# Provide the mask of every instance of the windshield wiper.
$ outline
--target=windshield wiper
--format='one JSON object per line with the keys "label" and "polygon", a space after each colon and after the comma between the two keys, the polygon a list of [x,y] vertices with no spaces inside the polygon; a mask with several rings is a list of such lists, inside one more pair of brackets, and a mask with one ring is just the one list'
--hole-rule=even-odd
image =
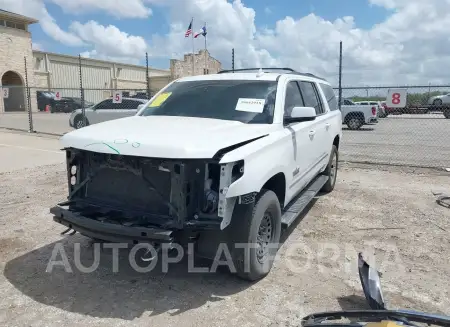
{"label": "windshield wiper", "polygon": [[430,325],[432,324],[440,326],[450,327],[450,317],[448,317],[408,311],[386,310],[356,310],[354,311],[342,311],[317,313],[306,316],[302,321],[302,326],[307,327],[314,327],[323,326],[322,322],[329,321],[331,325],[338,325],[330,321],[337,320],[344,318],[352,319],[352,322],[346,325],[353,325],[355,321],[367,322],[371,322],[385,320],[391,320],[401,322],[413,326],[417,326],[413,323],[424,323]]}

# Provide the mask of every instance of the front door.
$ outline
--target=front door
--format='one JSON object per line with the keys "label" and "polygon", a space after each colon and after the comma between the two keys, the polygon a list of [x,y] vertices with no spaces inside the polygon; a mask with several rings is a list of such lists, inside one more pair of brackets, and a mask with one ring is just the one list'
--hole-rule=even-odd
{"label": "front door", "polygon": [[[313,171],[314,167],[310,164],[314,161],[315,156],[314,152],[316,137],[313,129],[314,121],[305,122],[293,123],[285,126],[286,129],[290,131],[292,138],[292,143],[294,155],[294,159],[287,178],[288,185],[286,195],[286,204],[296,195],[300,192],[313,177]],[[290,116],[291,112],[294,107],[303,107],[305,106],[298,83],[295,81],[290,81],[286,88],[286,94],[284,106],[284,116]]]}

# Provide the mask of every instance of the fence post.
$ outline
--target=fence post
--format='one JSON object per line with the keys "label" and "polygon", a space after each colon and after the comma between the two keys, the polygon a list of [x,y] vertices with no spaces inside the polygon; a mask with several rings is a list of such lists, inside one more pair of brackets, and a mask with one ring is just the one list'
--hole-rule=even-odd
{"label": "fence post", "polygon": [[85,106],[84,96],[84,92],[82,80],[82,69],[81,54],[79,54],[79,66],[80,84],[81,102],[82,115],[83,121],[83,126],[86,126]]}
{"label": "fence post", "polygon": [[339,65],[339,93],[338,98],[339,96],[339,101],[338,106],[339,104],[339,110],[341,110],[342,102],[342,64],[343,48],[342,41],[340,41],[340,46]]}
{"label": "fence post", "polygon": [[147,90],[147,96],[150,100],[151,97],[150,92],[150,84],[149,69],[148,56],[148,52],[146,52],[146,74]]}
{"label": "fence post", "polygon": [[234,73],[235,67],[234,61],[235,57],[234,48],[232,48],[232,70]]}
{"label": "fence post", "polygon": [[28,80],[28,76],[27,63],[26,56],[24,56],[25,72],[26,91],[27,99],[28,121],[29,119],[29,128],[28,132],[31,133],[35,132],[34,131],[33,126],[32,112],[31,103],[31,97],[29,85]]}

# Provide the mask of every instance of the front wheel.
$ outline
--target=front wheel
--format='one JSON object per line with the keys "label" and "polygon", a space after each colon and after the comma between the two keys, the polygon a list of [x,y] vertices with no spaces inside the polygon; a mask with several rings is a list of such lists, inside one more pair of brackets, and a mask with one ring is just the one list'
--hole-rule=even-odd
{"label": "front wheel", "polygon": [[89,124],[87,118],[85,119],[86,123],[86,125],[83,119],[82,115],[77,115],[74,120],[74,125],[75,129],[79,129],[85,126],[88,126]]}
{"label": "front wheel", "polygon": [[254,206],[246,205],[237,205],[233,214],[230,232],[230,236],[231,246],[233,250],[233,260],[236,270],[236,274],[241,278],[249,281],[253,281],[261,279],[269,273],[272,267],[275,256],[278,250],[281,232],[281,209],[279,201],[276,195],[273,191],[263,189],[256,198]]}
{"label": "front wheel", "polygon": [[443,102],[441,99],[437,99],[433,101],[433,105],[436,106],[442,106]]}

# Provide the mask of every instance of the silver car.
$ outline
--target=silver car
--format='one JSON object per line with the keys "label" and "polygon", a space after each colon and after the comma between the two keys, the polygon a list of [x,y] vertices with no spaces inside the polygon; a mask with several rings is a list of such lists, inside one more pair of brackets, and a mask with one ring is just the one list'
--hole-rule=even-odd
{"label": "silver car", "polygon": [[[122,98],[122,103],[113,103],[112,98],[101,101],[89,108],[85,108],[86,121],[86,125],[89,125],[115,119],[123,118],[135,115],[137,111],[149,100],[137,98]],[[82,109],[78,109],[73,111],[69,119],[69,125],[74,128],[78,129],[84,126],[84,123],[82,115]]]}
{"label": "silver car", "polygon": [[445,104],[450,104],[450,92],[449,94],[434,96],[429,98],[428,103],[429,104],[433,105],[438,106]]}

